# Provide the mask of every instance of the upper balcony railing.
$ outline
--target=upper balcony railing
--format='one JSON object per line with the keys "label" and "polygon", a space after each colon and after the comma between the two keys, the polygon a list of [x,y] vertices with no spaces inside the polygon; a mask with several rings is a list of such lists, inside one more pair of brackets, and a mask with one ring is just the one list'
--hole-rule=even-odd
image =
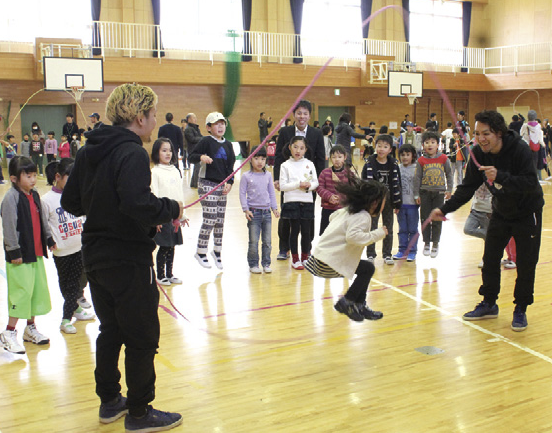
{"label": "upper balcony railing", "polygon": [[[151,57],[186,60],[223,60],[226,52],[234,50],[251,56],[251,60],[261,65],[265,63],[292,63],[300,57],[303,65],[322,65],[333,54],[332,66],[359,67],[365,60],[365,56],[383,57],[398,63],[415,63],[417,71],[431,70],[449,72],[466,71],[470,73],[514,73],[518,72],[552,70],[552,42],[491,48],[463,48],[455,50],[446,50],[435,47],[418,47],[405,42],[367,39],[345,43],[322,37],[312,38],[290,34],[279,34],[263,32],[237,32],[203,35],[175,34],[162,33],[159,25],[133,24],[96,21],[98,46],[94,46],[86,41],[80,46],[71,46],[77,57],[91,56],[93,47],[105,57]],[[34,43],[0,41],[0,52],[35,53]],[[67,49],[61,51],[61,45],[45,44],[40,47],[42,55],[67,56]],[[162,41],[163,46],[158,48],[157,41]]]}

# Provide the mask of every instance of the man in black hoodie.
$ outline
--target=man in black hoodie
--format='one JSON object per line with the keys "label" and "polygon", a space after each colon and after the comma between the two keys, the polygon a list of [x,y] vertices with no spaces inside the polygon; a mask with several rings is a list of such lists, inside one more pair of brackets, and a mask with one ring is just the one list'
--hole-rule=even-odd
{"label": "man in black hoodie", "polygon": [[476,123],[474,133],[478,146],[473,147],[473,157],[468,162],[464,179],[450,199],[439,209],[434,209],[430,215],[433,220],[442,220],[445,214],[456,210],[471,199],[477,189],[485,182],[493,196],[491,217],[486,235],[482,273],[482,284],[478,292],[484,299],[474,310],[464,314],[463,319],[469,321],[495,318],[499,315],[496,303],[500,290],[500,262],[505,248],[512,236],[516,242],[517,256],[517,278],[514,291],[514,301],[516,305],[511,326],[513,331],[524,331],[527,326],[526,308],[533,303],[535,271],[539,256],[542,225],[543,192],[538,180],[530,149],[517,133],[507,129],[503,116],[495,111],[483,111],[475,115]]}
{"label": "man in black hoodie", "polygon": [[[142,139],[148,140],[155,126],[157,95],[148,87],[135,84],[124,84],[114,90],[107,101],[106,114],[113,125],[89,131],[87,145],[78,152],[74,167],[66,185],[61,200],[62,208],[76,216],[86,215],[82,240],[82,255],[96,313],[100,321],[100,332],[96,344],[96,391],[101,400],[99,415],[101,423],[110,423],[128,413],[125,420],[127,431],[153,429],[166,430],[183,422],[180,414],[157,411],[147,404],[155,398],[155,382],[154,357],[158,347],[160,331],[158,312],[159,293],[157,289],[152,257],[155,244],[152,239],[156,225],[182,218],[182,204],[167,198],[157,198],[150,192],[150,157],[142,146]],[[127,399],[120,395],[118,360],[122,344],[126,347],[125,356]]]}

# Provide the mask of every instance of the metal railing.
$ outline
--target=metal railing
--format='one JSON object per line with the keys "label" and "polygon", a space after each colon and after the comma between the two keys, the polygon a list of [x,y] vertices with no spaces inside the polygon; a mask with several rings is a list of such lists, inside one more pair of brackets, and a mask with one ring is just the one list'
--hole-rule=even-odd
{"label": "metal railing", "polygon": [[[512,73],[552,69],[552,42],[490,48],[463,48],[459,50],[445,50],[435,47],[417,47],[405,42],[367,39],[346,43],[323,37],[313,38],[291,34],[282,34],[262,32],[239,32],[199,35],[181,33],[174,35],[161,32],[160,26],[145,24],[136,24],[98,21],[94,23],[101,43],[96,47],[86,44],[72,47],[59,44],[45,44],[40,48],[43,55],[66,56],[69,48],[75,57],[88,57],[92,55],[92,47],[104,57],[151,57],[187,60],[223,60],[227,51],[235,50],[251,56],[252,61],[259,63],[290,63],[301,57],[303,65],[322,65],[330,56],[334,55],[333,66],[358,67],[365,61],[365,56],[381,56],[398,63],[415,62],[417,71],[432,70],[454,72],[462,70],[473,73]],[[0,41],[0,52],[34,53],[34,44],[8,41]],[[158,41],[163,41],[163,47],[159,50]]]}

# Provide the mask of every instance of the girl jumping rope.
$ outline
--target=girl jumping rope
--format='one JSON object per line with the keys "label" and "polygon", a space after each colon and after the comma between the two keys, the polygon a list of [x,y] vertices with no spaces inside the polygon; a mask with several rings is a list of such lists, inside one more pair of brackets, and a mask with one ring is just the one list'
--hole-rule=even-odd
{"label": "girl jumping rope", "polygon": [[[184,203],[184,187],[183,178],[180,171],[176,166],[177,158],[177,154],[173,150],[172,142],[166,138],[160,138],[153,143],[151,158],[155,165],[152,169],[151,189],[154,195],[158,197],[167,197]],[[175,230],[174,224],[170,222],[165,224],[157,226],[157,232],[154,239],[159,248],[156,259],[157,271],[157,282],[162,285],[182,284],[182,280],[174,276],[172,272],[173,266],[175,245],[183,245],[183,239],[180,226]],[[188,218],[184,215],[181,221],[181,225],[188,225]]]}
{"label": "girl jumping rope", "polygon": [[[314,198],[311,192],[316,190],[318,186],[317,174],[314,164],[304,157],[307,150],[307,144],[303,136],[295,136],[283,151],[284,157],[289,159],[281,165],[280,180],[280,189],[284,194],[284,203],[282,207],[281,218],[290,220],[290,246],[292,257],[292,268],[302,270],[310,254],[311,246],[311,235],[310,230],[312,221],[314,217]],[[301,259],[298,253],[298,237],[301,233]]]}
{"label": "girl jumping rope", "polygon": [[93,320],[95,315],[86,311],[78,304],[78,300],[83,296],[83,290],[88,281],[83,277],[83,266],[81,252],[81,235],[85,218],[72,216],[62,208],[60,202],[62,193],[74,163],[73,158],[64,158],[59,161],[50,162],[45,169],[48,184],[52,186],[52,190],[45,194],[42,200],[46,212],[48,216],[48,223],[57,247],[53,254],[55,265],[57,270],[60,290],[64,300],[62,321],[59,329],[66,334],[75,334],[78,330],[71,324],[72,316],[79,320]]}
{"label": "girl jumping rope", "polygon": [[336,211],[330,216],[330,222],[305,265],[306,269],[314,275],[325,278],[337,278],[344,277],[350,279],[356,274],[355,279],[345,294],[334,306],[337,311],[348,316],[352,321],[377,320],[384,316],[381,312],[371,310],[366,304],[366,296],[368,287],[375,270],[374,264],[367,260],[360,260],[364,247],[383,239],[387,234],[387,228],[384,226],[371,231],[372,217],[380,213],[385,204],[386,188],[382,183],[372,180],[362,180],[352,176],[348,183],[344,182],[336,185],[336,189],[342,196],[343,208]]}

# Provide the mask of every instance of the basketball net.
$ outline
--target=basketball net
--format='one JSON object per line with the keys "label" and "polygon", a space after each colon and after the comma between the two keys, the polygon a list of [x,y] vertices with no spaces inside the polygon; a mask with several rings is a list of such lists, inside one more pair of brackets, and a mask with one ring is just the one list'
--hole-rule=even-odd
{"label": "basketball net", "polygon": [[71,91],[75,100],[76,101],[80,101],[83,93],[84,93],[85,89],[85,87],[83,86],[71,86]]}
{"label": "basketball net", "polygon": [[406,93],[405,95],[408,99],[410,105],[414,105],[415,102],[417,102],[416,94],[414,93]]}

